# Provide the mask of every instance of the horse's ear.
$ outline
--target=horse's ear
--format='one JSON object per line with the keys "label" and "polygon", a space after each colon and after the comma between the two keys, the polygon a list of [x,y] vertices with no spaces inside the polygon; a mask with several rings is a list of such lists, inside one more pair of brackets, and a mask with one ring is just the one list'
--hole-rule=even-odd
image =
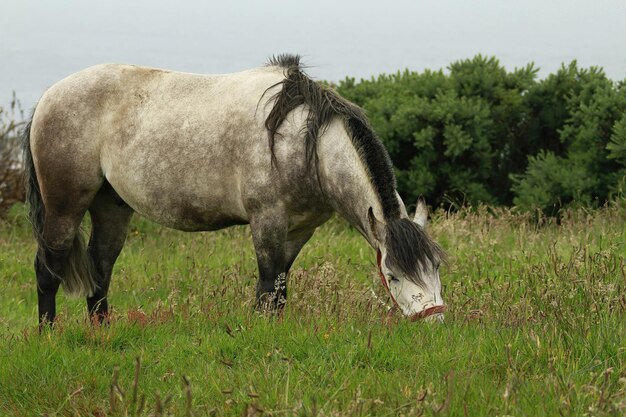
{"label": "horse's ear", "polygon": [[420,198],[417,203],[417,204],[413,221],[419,225],[423,228],[426,228],[428,215],[428,210],[424,201]]}
{"label": "horse's ear", "polygon": [[374,214],[371,206],[368,210],[368,218],[370,229],[375,239],[380,243],[384,242],[385,236],[385,225],[376,218]]}

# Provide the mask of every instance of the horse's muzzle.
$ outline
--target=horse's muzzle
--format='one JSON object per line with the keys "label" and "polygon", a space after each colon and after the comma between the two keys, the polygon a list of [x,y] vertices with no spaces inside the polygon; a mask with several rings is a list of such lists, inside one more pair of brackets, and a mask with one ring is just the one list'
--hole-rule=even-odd
{"label": "horse's muzzle", "polygon": [[438,305],[436,306],[432,306],[412,315],[410,318],[413,322],[414,321],[427,318],[433,318],[437,321],[442,322],[443,320],[443,313],[447,310],[447,306],[443,305]]}

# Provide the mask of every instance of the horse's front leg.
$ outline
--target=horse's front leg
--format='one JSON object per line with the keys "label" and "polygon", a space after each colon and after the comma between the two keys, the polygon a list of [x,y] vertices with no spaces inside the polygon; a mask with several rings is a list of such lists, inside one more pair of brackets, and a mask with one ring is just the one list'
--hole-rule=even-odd
{"label": "horse's front leg", "polygon": [[267,214],[254,216],[250,223],[257,259],[259,274],[256,296],[256,309],[277,311],[282,309],[286,301],[287,293],[285,249],[285,243],[287,232],[287,226],[278,213],[265,213]]}

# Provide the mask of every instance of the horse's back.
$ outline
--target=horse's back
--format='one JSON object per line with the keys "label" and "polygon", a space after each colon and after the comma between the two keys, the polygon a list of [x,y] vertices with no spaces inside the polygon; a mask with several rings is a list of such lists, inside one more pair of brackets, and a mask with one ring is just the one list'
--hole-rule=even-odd
{"label": "horse's back", "polygon": [[[126,203],[145,216],[168,226],[187,230],[212,229],[249,221],[249,207],[265,197],[267,201],[278,198],[277,178],[272,178],[271,159],[264,122],[267,112],[267,104],[273,93],[270,89],[284,79],[283,69],[276,67],[263,67],[234,74],[214,75],[189,74],[127,65],[105,64],[83,70],[57,83],[44,94],[34,116],[31,144],[35,155],[40,157],[44,166],[54,166],[58,172],[82,173],[76,177],[85,183],[75,185],[80,188],[96,188],[106,179]],[[287,149],[278,145],[277,154]],[[295,152],[292,145],[286,152]],[[299,119],[292,123],[301,126]]]}

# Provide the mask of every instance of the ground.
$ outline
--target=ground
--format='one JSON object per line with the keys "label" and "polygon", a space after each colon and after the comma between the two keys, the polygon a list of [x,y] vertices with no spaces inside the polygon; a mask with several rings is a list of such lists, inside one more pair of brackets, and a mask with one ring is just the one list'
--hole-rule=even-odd
{"label": "ground", "polygon": [[137,217],[115,270],[109,299],[114,309],[110,326],[95,326],[86,321],[85,301],[58,296],[59,320],[56,329],[39,334],[36,325],[36,298],[32,262],[35,247],[21,206],[14,207],[0,229],[0,416],[47,415],[52,416],[201,415],[421,415],[624,415],[626,411],[626,205],[623,201],[595,211],[576,210],[565,212],[559,221],[482,207],[453,213],[436,212],[429,230],[449,254],[449,265],[442,267],[443,296],[450,308],[442,325],[408,321],[380,303],[388,300],[376,275],[375,254],[362,237],[340,219],[333,219],[316,233],[297,261],[289,281],[288,305],[282,317],[269,317],[253,311],[256,265],[248,228],[240,227],[212,233],[187,234],[164,229]]}

